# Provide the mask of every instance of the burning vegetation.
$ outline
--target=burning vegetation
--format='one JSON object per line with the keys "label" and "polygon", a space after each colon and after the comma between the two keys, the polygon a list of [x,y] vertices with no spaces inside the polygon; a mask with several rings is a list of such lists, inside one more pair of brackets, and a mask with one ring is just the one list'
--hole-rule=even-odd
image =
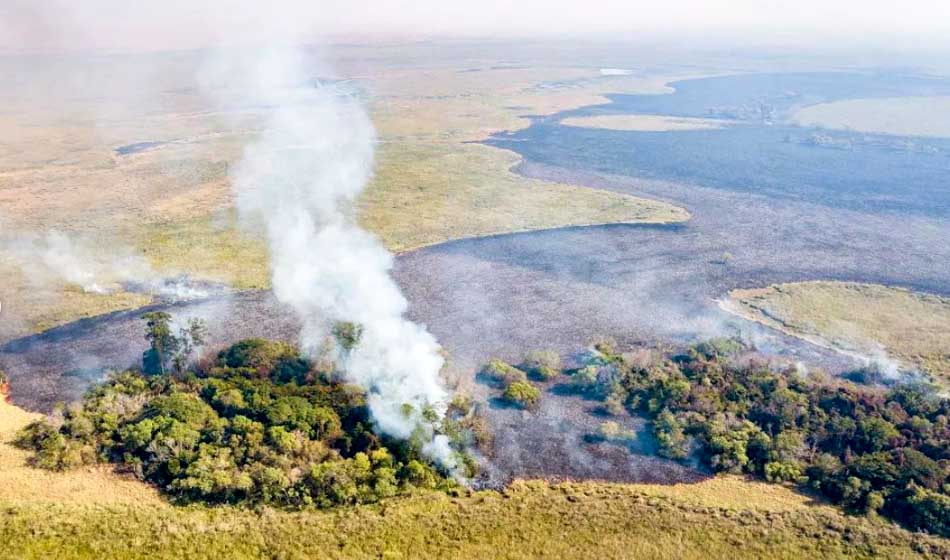
{"label": "burning vegetation", "polygon": [[[474,475],[475,463],[463,450],[486,439],[470,403],[456,398],[446,416],[427,410],[406,412],[407,420],[417,415],[424,420],[407,439],[395,439],[380,431],[369,410],[366,391],[343,381],[341,372],[321,368],[289,344],[256,339],[239,342],[189,369],[183,365],[203,336],[201,322],[193,322],[177,336],[172,334],[167,314],[146,315],[149,349],[143,357],[143,370],[116,373],[87,393],[80,404],[58,409],[46,419],[29,424],[18,437],[18,445],[34,451],[33,465],[58,471],[105,461],[157,486],[175,500],[217,503],[257,503],[299,507],[367,503],[420,488],[451,490],[459,485],[453,477]],[[424,450],[434,434],[446,438],[457,468],[451,471],[430,461]],[[352,335],[358,327],[343,325],[336,329]]]}

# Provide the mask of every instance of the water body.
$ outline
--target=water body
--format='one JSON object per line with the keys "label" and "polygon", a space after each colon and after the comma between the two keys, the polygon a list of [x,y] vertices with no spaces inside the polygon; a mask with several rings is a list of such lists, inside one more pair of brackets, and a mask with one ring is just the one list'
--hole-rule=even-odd
{"label": "water body", "polygon": [[169,142],[163,141],[143,141],[117,147],[114,150],[116,154],[121,156],[132,155],[165,145]]}
{"label": "water body", "polygon": [[573,115],[605,112],[645,114],[658,114],[689,117],[714,117],[754,119],[776,122],[783,120],[798,108],[818,103],[857,98],[946,95],[950,90],[950,81],[911,75],[883,73],[820,72],[810,73],[747,74],[675,81],[669,85],[676,90],[670,94],[636,95],[608,95],[611,105],[583,108],[565,113]]}
{"label": "water body", "polygon": [[[950,91],[950,82],[910,78],[838,74],[795,74],[787,75],[752,75],[691,80],[672,84],[677,93],[667,95],[611,96],[612,104],[573,111],[535,122],[534,126],[513,134],[497,135],[488,143],[516,151],[528,160],[566,168],[633,177],[665,180],[780,198],[821,203],[829,207],[871,212],[909,213],[944,218],[950,214],[950,139],[910,138],[804,128],[785,124],[783,119],[803,105],[856,97],[944,94]],[[739,122],[716,129],[662,132],[637,132],[565,127],[558,123],[564,117],[627,113],[671,115],[689,117],[726,117]]]}

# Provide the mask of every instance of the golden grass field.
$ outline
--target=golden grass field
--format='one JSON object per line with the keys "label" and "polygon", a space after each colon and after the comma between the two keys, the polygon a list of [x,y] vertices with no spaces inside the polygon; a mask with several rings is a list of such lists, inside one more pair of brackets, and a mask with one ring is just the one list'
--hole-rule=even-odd
{"label": "golden grass field", "polygon": [[932,295],[912,292],[905,289],[866,284],[835,282],[805,282],[778,285],[760,289],[736,290],[730,293],[731,308],[748,318],[810,340],[849,352],[871,355],[881,349],[891,356],[945,381],[950,381],[950,300]]}
{"label": "golden grass field", "polygon": [[[238,229],[227,175],[228,169],[260,127],[261,115],[250,113],[226,119],[202,106],[202,100],[190,90],[178,91],[165,82],[160,104],[143,109],[103,107],[109,100],[72,99],[52,104],[57,112],[29,100],[10,101],[13,110],[0,114],[0,243],[0,296],[5,312],[0,341],[95,314],[140,306],[147,298],[126,292],[94,297],[62,282],[31,283],[17,271],[2,242],[23,232],[43,233],[51,229],[96,239],[93,249],[105,255],[119,246],[144,257],[156,271],[228,283],[239,289],[268,287],[267,253],[257,233]],[[355,72],[353,78],[371,94],[371,114],[381,142],[376,173],[360,204],[360,219],[390,250],[405,251],[453,239],[548,228],[609,223],[683,221],[689,213],[670,204],[582,187],[526,179],[509,171],[519,160],[510,152],[467,142],[482,140],[494,132],[528,126],[527,114],[540,115],[606,101],[603,92],[658,93],[669,91],[666,81],[680,77],[601,76],[597,69],[566,65],[508,68],[479,60],[480,72],[462,72],[457,65],[435,64],[393,69],[385,63]],[[113,152],[116,146],[149,140],[169,143],[123,157]]]}
{"label": "golden grass field", "polygon": [[659,115],[598,115],[585,117],[571,117],[561,120],[561,124],[568,126],[626,131],[645,132],[662,132],[692,130],[705,130],[721,128],[726,122],[721,120],[684,117],[675,117]]}
{"label": "golden grass field", "polygon": [[26,465],[28,454],[9,445],[15,432],[36,416],[0,402],[0,537],[4,559],[70,559],[335,558],[670,558],[892,558],[945,557],[950,551],[947,541],[908,532],[881,520],[846,516],[831,506],[820,504],[785,487],[725,476],[690,485],[626,485],[591,482],[551,484],[540,481],[518,481],[502,492],[478,491],[455,497],[433,492],[388,500],[378,505],[322,511],[247,510],[232,507],[172,506],[150,487],[97,467],[59,474],[40,471]]}

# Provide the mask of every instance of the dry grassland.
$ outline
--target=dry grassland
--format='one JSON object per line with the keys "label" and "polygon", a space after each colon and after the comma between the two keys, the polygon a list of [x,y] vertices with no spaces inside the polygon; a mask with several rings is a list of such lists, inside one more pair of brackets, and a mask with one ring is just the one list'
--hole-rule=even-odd
{"label": "dry grassland", "polygon": [[52,504],[63,506],[129,506],[156,507],[165,504],[154,489],[139,482],[116,475],[107,467],[84,468],[64,473],[55,473],[30,467],[27,462],[29,453],[10,445],[18,431],[31,421],[38,419],[39,415],[28,412],[0,400],[0,504],[43,507]]}
{"label": "dry grassland", "polygon": [[[229,283],[240,289],[268,286],[266,252],[259,236],[236,228],[227,171],[261,125],[261,114],[222,115],[208,111],[192,91],[167,90],[158,106],[140,111],[102,106],[106,100],[89,100],[48,108],[25,105],[0,115],[0,225],[7,236],[52,229],[100,237],[103,254],[121,245],[145,257],[157,271]],[[495,132],[529,125],[526,115],[539,115],[605,101],[602,92],[665,92],[667,79],[623,76],[603,78],[596,69],[568,67],[493,68],[471,73],[443,66],[391,70],[385,66],[354,78],[370,93],[371,109],[381,143],[376,175],[360,205],[361,219],[392,250],[404,251],[453,239],[545,228],[606,223],[680,221],[689,218],[686,211],[663,203],[586,188],[525,179],[509,171],[517,158],[509,152],[464,142],[480,140]],[[0,301],[17,301],[16,314],[6,313],[0,341],[86,316],[141,305],[143,298],[125,294],[92,297],[62,282],[38,292],[17,273],[9,258],[0,258]],[[130,155],[117,155],[115,147],[146,140],[164,143]]]}
{"label": "dry grassland", "polygon": [[912,292],[905,289],[866,284],[833,282],[805,282],[772,286],[763,289],[737,290],[730,294],[733,307],[744,316],[795,335],[850,352],[873,355],[881,348],[892,356],[946,381],[950,380],[950,300],[932,295]]}
{"label": "dry grassland", "polygon": [[800,125],[904,136],[941,137],[945,138],[950,137],[950,119],[934,117],[950,113],[950,97],[900,97],[898,98],[854,99],[819,104],[805,107],[794,114],[793,121]]}

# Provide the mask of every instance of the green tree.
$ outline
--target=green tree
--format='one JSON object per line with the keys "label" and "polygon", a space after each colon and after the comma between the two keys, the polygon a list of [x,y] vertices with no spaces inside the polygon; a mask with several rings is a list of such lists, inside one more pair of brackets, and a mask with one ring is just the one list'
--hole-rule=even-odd
{"label": "green tree", "polygon": [[174,368],[177,373],[183,373],[194,352],[205,344],[208,333],[207,327],[204,321],[200,319],[194,318],[189,321],[187,326],[180,329],[177,339],[177,347],[172,360]]}
{"label": "green tree", "polygon": [[534,409],[538,407],[541,395],[540,390],[529,383],[520,381],[511,384],[506,388],[503,394],[503,398],[507,401],[527,409]]}
{"label": "green tree", "polygon": [[547,381],[555,377],[560,374],[561,363],[560,356],[554,351],[532,351],[526,357],[524,365],[524,369],[539,380],[543,381]]}
{"label": "green tree", "polygon": [[688,442],[683,430],[683,426],[677,419],[668,409],[664,409],[657,417],[654,421],[654,434],[657,440],[659,447],[659,454],[665,457],[673,459],[685,459],[688,453]]}
{"label": "green tree", "polygon": [[361,324],[350,322],[338,322],[333,326],[332,333],[338,344],[342,347],[345,352],[349,352],[358,345],[362,337],[364,328]]}
{"label": "green tree", "polygon": [[150,375],[165,374],[167,364],[178,348],[179,342],[172,332],[170,324],[171,316],[168,312],[155,311],[146,313],[142,317],[146,322],[146,329],[145,338],[149,343],[149,349],[143,354],[143,371]]}
{"label": "green tree", "polygon": [[493,359],[482,369],[482,374],[500,383],[506,387],[515,383],[527,383],[527,376],[525,372],[499,359]]}

